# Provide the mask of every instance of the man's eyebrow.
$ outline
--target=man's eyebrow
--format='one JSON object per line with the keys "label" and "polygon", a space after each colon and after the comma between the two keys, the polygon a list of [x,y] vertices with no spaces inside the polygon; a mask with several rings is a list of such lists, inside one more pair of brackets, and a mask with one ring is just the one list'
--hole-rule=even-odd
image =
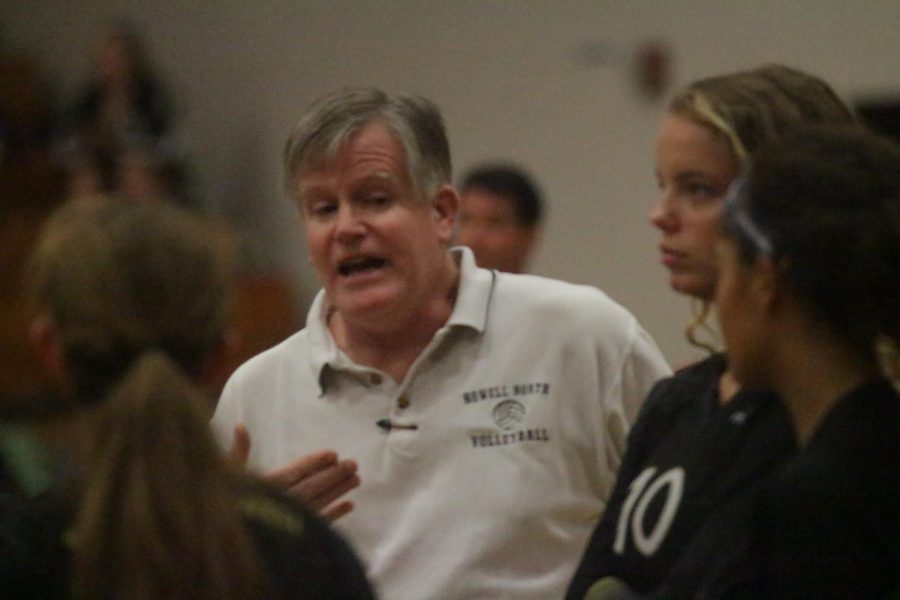
{"label": "man's eyebrow", "polygon": [[316,192],[325,188],[326,186],[322,185],[298,183],[297,188],[297,198],[301,203],[305,203],[311,195],[315,195]]}

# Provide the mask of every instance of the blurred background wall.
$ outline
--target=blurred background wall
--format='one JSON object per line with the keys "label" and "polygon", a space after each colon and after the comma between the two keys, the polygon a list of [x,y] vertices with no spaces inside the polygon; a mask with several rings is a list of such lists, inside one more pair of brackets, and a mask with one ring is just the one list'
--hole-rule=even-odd
{"label": "blurred background wall", "polygon": [[[206,212],[230,220],[245,238],[247,270],[286,277],[294,289],[299,315],[318,286],[307,262],[295,211],[281,193],[280,153],[288,130],[310,100],[336,87],[368,84],[426,95],[441,105],[447,122],[457,174],[483,159],[510,159],[532,170],[545,191],[550,215],[533,272],[600,287],[636,314],[675,366],[697,356],[681,335],[689,314],[687,301],[671,292],[656,249],[657,236],[645,218],[656,194],[652,146],[668,92],[696,78],[775,60],[821,75],[849,100],[880,98],[900,91],[900,2],[889,0],[755,0],[751,2],[700,0],[603,0],[559,2],[555,0],[381,0],[144,1],[140,0],[1,0],[0,40],[6,53],[24,53],[36,60],[51,104],[61,108],[87,80],[89,47],[108,20],[125,19],[141,33],[152,61],[177,101],[177,141],[192,167],[194,196]],[[650,45],[669,57],[670,86],[659,97],[641,90],[635,75],[639,55]]]}

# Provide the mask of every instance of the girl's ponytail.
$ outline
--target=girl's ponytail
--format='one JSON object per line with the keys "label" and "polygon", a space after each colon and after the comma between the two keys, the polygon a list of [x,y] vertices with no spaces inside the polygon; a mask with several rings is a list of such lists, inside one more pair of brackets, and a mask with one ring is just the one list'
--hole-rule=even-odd
{"label": "girl's ponytail", "polygon": [[237,599],[266,597],[262,564],[238,511],[234,493],[234,478],[208,430],[208,400],[163,351],[148,351],[139,355],[105,400],[97,405],[89,419],[93,431],[84,476],[82,498],[73,533],[73,598],[80,600],[110,598],[198,598]]}

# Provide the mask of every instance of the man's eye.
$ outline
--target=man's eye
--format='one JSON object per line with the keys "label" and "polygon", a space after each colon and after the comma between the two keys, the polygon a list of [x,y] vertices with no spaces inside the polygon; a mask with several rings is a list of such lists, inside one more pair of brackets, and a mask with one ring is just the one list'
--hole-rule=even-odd
{"label": "man's eye", "polygon": [[390,201],[390,197],[386,195],[382,194],[377,194],[366,197],[365,203],[371,206],[377,207],[386,206]]}
{"label": "man's eye", "polygon": [[336,212],[336,205],[329,203],[318,203],[310,206],[310,213],[315,216],[320,217],[328,216]]}

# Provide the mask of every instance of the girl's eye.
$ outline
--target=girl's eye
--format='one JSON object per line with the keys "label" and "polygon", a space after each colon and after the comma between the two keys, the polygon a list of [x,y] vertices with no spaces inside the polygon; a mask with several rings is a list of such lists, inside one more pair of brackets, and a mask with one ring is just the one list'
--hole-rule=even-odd
{"label": "girl's eye", "polygon": [[710,196],[715,195],[715,190],[710,186],[705,184],[699,183],[689,183],[685,185],[685,190],[688,194],[695,195],[706,195]]}
{"label": "girl's eye", "polygon": [[665,182],[663,177],[662,176],[659,172],[654,172],[653,176],[656,183],[657,187],[659,190],[663,190],[665,186],[666,182]]}
{"label": "girl's eye", "polygon": [[687,201],[692,204],[706,204],[717,200],[721,197],[722,192],[719,188],[709,184],[701,182],[686,182],[680,186],[680,192]]}

